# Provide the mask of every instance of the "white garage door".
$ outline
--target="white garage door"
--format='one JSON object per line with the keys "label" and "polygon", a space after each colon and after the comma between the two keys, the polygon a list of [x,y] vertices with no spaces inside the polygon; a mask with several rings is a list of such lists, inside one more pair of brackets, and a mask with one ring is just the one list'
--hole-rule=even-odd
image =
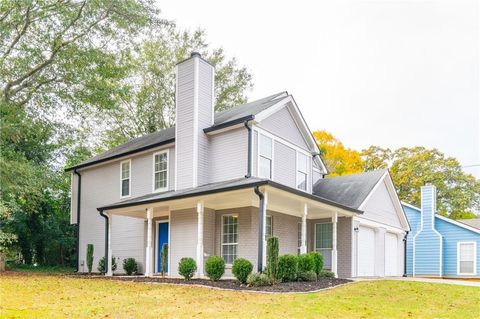
{"label": "white garage door", "polygon": [[398,255],[398,239],[396,234],[390,233],[387,232],[385,236],[385,276],[399,276],[398,269],[399,269],[398,264],[399,260]]}
{"label": "white garage door", "polygon": [[357,269],[357,276],[363,277],[364,276],[374,276],[375,254],[375,234],[374,229],[360,226],[359,228],[358,237]]}

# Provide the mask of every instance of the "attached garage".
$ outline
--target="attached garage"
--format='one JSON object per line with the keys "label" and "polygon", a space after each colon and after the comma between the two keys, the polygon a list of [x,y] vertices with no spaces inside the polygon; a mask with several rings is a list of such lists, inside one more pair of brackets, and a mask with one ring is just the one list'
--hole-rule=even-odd
{"label": "attached garage", "polygon": [[400,276],[399,271],[399,263],[402,256],[398,256],[399,251],[398,246],[398,238],[396,234],[387,232],[385,236],[385,276]]}
{"label": "attached garage", "polygon": [[375,232],[373,228],[365,227],[360,225],[358,233],[358,241],[357,248],[358,246],[357,261],[357,276],[362,277],[375,275]]}

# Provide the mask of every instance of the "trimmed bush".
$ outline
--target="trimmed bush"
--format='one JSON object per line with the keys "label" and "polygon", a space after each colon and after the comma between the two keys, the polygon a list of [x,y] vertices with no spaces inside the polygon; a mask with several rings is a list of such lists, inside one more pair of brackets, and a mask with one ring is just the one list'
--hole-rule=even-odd
{"label": "trimmed bush", "polygon": [[209,256],[205,264],[205,272],[208,278],[212,280],[212,281],[216,281],[220,279],[223,275],[225,272],[225,263],[223,258],[219,256]]}
{"label": "trimmed bush", "polygon": [[179,274],[184,277],[185,280],[190,280],[194,275],[197,269],[197,267],[196,263],[194,259],[189,257],[185,257],[180,260],[179,264],[178,269]]}
{"label": "trimmed bush", "polygon": [[334,278],[335,276],[335,274],[333,272],[329,271],[322,271],[318,276],[318,278]]}
{"label": "trimmed bush", "polygon": [[123,260],[123,268],[127,275],[132,275],[137,274],[138,270],[138,265],[135,259],[136,258],[127,258]]}
{"label": "trimmed bush", "polygon": [[296,256],[290,254],[286,254],[279,257],[278,268],[278,279],[282,281],[283,282],[295,281],[297,279],[298,261]]}
{"label": "trimmed bush", "polygon": [[164,243],[161,250],[161,275],[162,277],[165,275],[167,266],[168,264],[168,244],[166,243]]}
{"label": "trimmed bush", "polygon": [[323,270],[323,264],[324,266],[323,258],[322,254],[318,252],[313,251],[309,253],[308,253],[312,258],[314,261],[314,270],[317,275],[318,276]]}
{"label": "trimmed bush", "polygon": [[279,247],[279,241],[278,237],[274,237],[272,236],[267,239],[267,265],[266,272],[267,274],[272,280],[274,283],[278,278],[278,269]]}
{"label": "trimmed bush", "polygon": [[266,274],[260,273],[253,273],[249,275],[247,279],[247,284],[250,286],[258,287],[263,286],[268,286],[272,285],[272,282],[270,278]]}
{"label": "trimmed bush", "polygon": [[86,258],[88,273],[90,274],[92,271],[93,263],[94,255],[93,257],[94,252],[94,248],[93,244],[88,244],[87,247]]}
{"label": "trimmed bush", "polygon": [[[99,261],[97,269],[100,273],[106,273],[106,268],[107,266],[105,264],[105,257],[102,257]],[[112,257],[111,261],[112,267],[112,271],[114,271],[117,269],[117,265],[115,257]]]}
{"label": "trimmed bush", "polygon": [[315,266],[315,262],[312,255],[308,254],[302,254],[297,257],[298,259],[298,272],[301,273],[302,273],[310,271],[314,271]]}
{"label": "trimmed bush", "polygon": [[243,258],[239,258],[234,261],[232,268],[232,272],[236,279],[240,282],[244,284],[247,282],[247,278],[251,273],[253,269],[253,266],[251,262]]}
{"label": "trimmed bush", "polygon": [[316,281],[317,279],[317,274],[313,271],[307,271],[305,272],[299,272],[298,275],[298,280],[303,281]]}

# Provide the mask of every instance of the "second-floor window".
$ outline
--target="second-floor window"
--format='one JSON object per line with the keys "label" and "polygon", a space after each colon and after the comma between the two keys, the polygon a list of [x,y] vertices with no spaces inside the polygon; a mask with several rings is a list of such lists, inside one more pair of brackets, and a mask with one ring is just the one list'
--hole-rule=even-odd
{"label": "second-floor window", "polygon": [[308,158],[305,154],[297,152],[297,188],[306,191],[307,189],[307,185],[308,169],[307,171],[308,165]]}
{"label": "second-floor window", "polygon": [[266,178],[271,179],[272,177],[272,170],[273,152],[272,139],[262,134],[259,134],[259,155],[258,159],[259,163],[258,169],[259,168],[258,176],[262,178]]}
{"label": "second-floor window", "polygon": [[167,190],[168,186],[168,151],[163,151],[154,154],[154,184],[153,182],[154,187],[153,191],[163,191]]}
{"label": "second-floor window", "polygon": [[120,194],[122,198],[130,196],[130,191],[131,171],[131,161],[129,160],[125,160],[127,161],[122,161],[120,164],[120,175],[121,173],[120,184],[121,192]]}

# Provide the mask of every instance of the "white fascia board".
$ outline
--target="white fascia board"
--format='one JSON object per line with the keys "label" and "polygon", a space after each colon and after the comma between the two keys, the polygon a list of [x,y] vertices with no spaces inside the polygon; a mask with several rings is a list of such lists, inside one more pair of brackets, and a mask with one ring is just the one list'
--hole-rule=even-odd
{"label": "white fascia board", "polygon": [[360,215],[353,216],[353,220],[356,221],[360,222],[361,225],[363,225],[376,228],[385,228],[387,231],[398,234],[405,234],[405,230],[400,228],[395,227],[385,224],[366,218],[365,217]]}

